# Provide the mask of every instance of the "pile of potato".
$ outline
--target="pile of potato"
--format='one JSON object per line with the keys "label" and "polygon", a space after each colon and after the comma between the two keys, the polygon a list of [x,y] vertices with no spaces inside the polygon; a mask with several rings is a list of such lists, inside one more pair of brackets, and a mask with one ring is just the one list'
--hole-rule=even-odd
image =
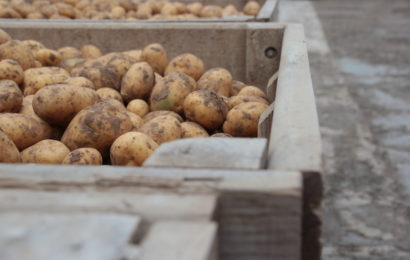
{"label": "pile of potato", "polygon": [[233,79],[229,71],[222,68],[205,69],[203,61],[198,57],[189,53],[182,54],[168,61],[167,53],[163,46],[157,43],[151,44],[142,49],[104,54],[94,45],[86,45],[79,49],[72,47],[63,47],[57,50],[53,50],[34,40],[12,40],[8,34],[0,29],[0,147],[0,162],[16,163],[67,164],[104,164],[139,166],[151,155],[160,144],[182,138],[205,137],[253,137],[257,136],[259,118],[269,105],[264,92],[254,86],[248,86],[241,82]]}
{"label": "pile of potato", "polygon": [[186,20],[202,18],[216,18],[241,15],[245,15],[256,16],[260,10],[260,6],[258,2],[251,0],[244,7],[242,12],[238,11],[236,7],[232,4],[222,7],[215,5],[204,5],[199,2],[188,4],[177,2],[173,2],[166,0],[150,0],[146,1],[134,0],[35,0],[31,1],[23,0],[0,0],[0,18],[16,18],[39,19],[88,19],[99,20],[103,19],[126,20],[148,19],[153,20]]}

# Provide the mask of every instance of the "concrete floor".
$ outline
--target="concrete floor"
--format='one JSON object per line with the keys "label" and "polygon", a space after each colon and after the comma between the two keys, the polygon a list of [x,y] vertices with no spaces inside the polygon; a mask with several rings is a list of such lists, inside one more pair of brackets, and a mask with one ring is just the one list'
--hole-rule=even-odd
{"label": "concrete floor", "polygon": [[323,242],[323,259],[328,260],[391,260],[410,260],[410,0],[367,0],[355,1],[344,1],[282,2],[280,6],[280,21],[304,22],[309,50],[309,54],[323,141],[325,177],[325,198],[323,208],[324,217]]}

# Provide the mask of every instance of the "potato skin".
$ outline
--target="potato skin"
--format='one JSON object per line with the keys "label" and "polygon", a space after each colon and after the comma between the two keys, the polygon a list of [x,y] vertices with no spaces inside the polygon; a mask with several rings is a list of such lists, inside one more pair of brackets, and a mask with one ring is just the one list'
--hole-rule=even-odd
{"label": "potato skin", "polygon": [[184,102],[184,112],[187,119],[194,122],[198,123],[202,126],[209,130],[219,129],[222,125],[225,120],[226,116],[228,112],[228,106],[223,99],[213,91],[205,89],[206,90],[201,90],[195,91],[188,95]]}
{"label": "potato skin", "polygon": [[39,49],[35,54],[35,59],[39,61],[40,61],[43,66],[58,66],[62,60],[62,58],[61,56],[57,51],[49,49]]}
{"label": "potato skin", "polygon": [[179,72],[172,72],[161,79],[156,83],[151,93],[150,100],[150,105],[151,111],[164,110],[168,110],[176,112],[181,114],[183,111],[183,104],[185,99],[187,95],[196,89],[196,83],[194,79],[183,73]]}
{"label": "potato skin", "polygon": [[23,100],[23,95],[20,89],[17,84],[13,81],[9,80],[0,80],[0,113],[7,112],[17,112],[20,110]]}
{"label": "potato skin", "polygon": [[234,96],[237,95],[242,88],[246,87],[246,83],[245,85],[243,82],[235,80],[233,80],[232,83],[232,87],[231,91],[230,96]]}
{"label": "potato skin", "polygon": [[0,80],[6,79],[15,81],[19,86],[23,81],[24,73],[22,67],[15,60],[9,59],[5,59],[0,61]]}
{"label": "potato skin", "polygon": [[201,12],[199,16],[203,18],[217,18],[222,16],[222,12],[223,10],[221,7],[213,5],[208,5],[203,8],[202,8]]}
{"label": "potato skin", "polygon": [[194,55],[189,53],[185,53],[178,56],[171,60],[166,68],[165,72],[165,76],[175,71],[182,72],[193,78],[193,79],[197,81],[202,75],[204,72],[204,65],[203,61]]}
{"label": "potato skin", "polygon": [[267,97],[265,93],[260,89],[254,86],[247,86],[243,88],[242,88],[237,95],[240,96],[258,96],[262,98],[267,99]]}
{"label": "potato skin", "polygon": [[215,91],[218,95],[229,97],[232,90],[232,76],[228,70],[221,68],[215,68],[207,71],[202,75],[198,82],[198,89],[209,89]]}
{"label": "potato skin", "polygon": [[143,133],[137,132],[128,132],[118,137],[114,142],[111,147],[110,151],[110,155],[111,163],[114,165],[137,166],[141,166],[146,159],[154,152],[158,145],[152,138],[147,135]]}
{"label": "potato skin", "polygon": [[63,83],[88,88],[95,90],[95,86],[94,86],[93,82],[88,79],[84,77],[71,77],[64,81]]}
{"label": "potato skin", "polygon": [[233,16],[238,15],[239,13],[235,6],[231,4],[229,5],[228,5],[223,9],[222,13],[222,17]]}
{"label": "potato skin", "polygon": [[60,55],[62,60],[64,60],[74,58],[80,58],[81,56],[81,51],[75,48],[70,46],[66,46],[66,47],[59,48],[57,51]]}
{"label": "potato skin", "polygon": [[94,66],[86,67],[82,67],[75,70],[72,70],[71,75],[75,77],[80,76],[87,78],[92,81],[96,89],[104,88],[105,87],[112,88],[119,91],[121,84],[121,79],[120,75],[116,72],[114,68],[108,66],[96,65]]}
{"label": "potato skin", "polygon": [[256,16],[259,12],[260,10],[260,6],[258,2],[254,1],[250,1],[244,6],[243,10],[246,15]]}
{"label": "potato skin", "polygon": [[68,124],[78,112],[87,107],[95,104],[100,101],[100,97],[94,90],[69,84],[58,84],[56,85],[50,85],[43,88],[35,94],[33,101],[33,108],[36,114],[45,121],[50,124],[64,127],[68,125]]}
{"label": "potato skin", "polygon": [[127,108],[127,110],[141,117],[141,118],[148,114],[150,110],[149,111],[149,106],[146,101],[145,101],[141,99],[134,99],[129,102],[126,108]]}
{"label": "potato skin", "polygon": [[25,149],[21,152],[22,162],[25,163],[50,164],[61,164],[65,156],[71,152],[62,142],[54,140],[47,139],[39,142]]}
{"label": "potato skin", "polygon": [[203,7],[202,3],[196,2],[194,3],[188,4],[187,7],[188,11],[192,14],[198,16],[199,16]]}
{"label": "potato skin", "polygon": [[114,89],[110,88],[101,88],[97,90],[96,93],[100,96],[101,100],[108,99],[115,99],[123,103],[123,101],[122,97],[120,93]]}
{"label": "potato skin", "polygon": [[8,41],[12,40],[11,36],[6,32],[4,30],[0,29],[0,45]]}
{"label": "potato skin", "polygon": [[182,138],[182,130],[180,122],[174,117],[169,115],[161,116],[156,117],[145,123],[140,127],[138,131],[148,135],[158,144],[160,144],[174,140]]}
{"label": "potato skin", "polygon": [[115,70],[120,77],[123,77],[124,75],[129,69],[133,64],[137,62],[134,58],[128,55],[120,53],[112,53],[109,57],[105,64],[103,61],[104,66],[105,65],[111,67]]}
{"label": "potato skin", "polygon": [[99,151],[93,148],[80,148],[72,151],[65,156],[62,162],[62,164],[73,165],[102,165],[102,157]]}
{"label": "potato skin", "polygon": [[89,44],[88,45],[84,45],[81,49],[81,54],[83,58],[90,58],[90,59],[94,58],[98,58],[98,57],[102,56],[102,54],[99,48],[93,45]]}
{"label": "potato skin", "polygon": [[162,45],[158,43],[148,44],[143,50],[142,53],[141,58],[149,64],[155,72],[160,73],[158,74],[163,75],[166,67],[168,63],[168,60],[166,51]]}
{"label": "potato skin", "polygon": [[237,105],[228,112],[227,118],[223,126],[223,131],[236,137],[256,137],[258,132],[258,127],[259,119],[261,115],[268,107],[268,105],[257,102],[248,102]]}
{"label": "potato skin", "polygon": [[18,62],[24,70],[28,69],[35,66],[35,59],[31,51],[23,42],[16,40],[10,40],[0,45],[0,60],[7,59],[12,59]]}
{"label": "potato skin", "polygon": [[136,49],[137,50],[132,50],[123,52],[123,54],[130,56],[137,62],[141,62],[142,60],[142,50]]}
{"label": "potato skin", "polygon": [[230,98],[229,99],[228,104],[230,109],[242,103],[249,102],[258,102],[264,104],[269,105],[268,101],[265,99],[261,97],[257,96],[251,96],[244,95],[240,96],[234,96]]}
{"label": "potato skin", "polygon": [[114,140],[119,136],[125,133],[133,130],[133,126],[125,108],[120,102],[112,99],[108,99],[82,110],[74,117],[66,129],[61,139],[64,144],[72,150],[84,147],[89,147],[97,149],[105,159],[109,154],[109,149]]}
{"label": "potato skin", "polygon": [[121,86],[121,90],[120,92],[123,98],[126,103],[134,99],[147,99],[154,85],[154,71],[148,63],[144,62],[139,62],[132,65],[122,79]]}
{"label": "potato skin", "polygon": [[21,158],[20,153],[16,146],[13,142],[4,132],[0,130],[0,148],[1,146],[0,153],[0,163],[19,163],[21,162]]}
{"label": "potato skin", "polygon": [[0,128],[15,144],[19,150],[25,149],[25,148],[34,144],[44,139],[52,138],[52,133],[45,130],[43,125],[37,120],[29,116],[21,114],[13,113],[2,113],[0,116]]}
{"label": "potato skin", "polygon": [[24,96],[36,94],[37,92],[46,86],[51,85],[62,83],[68,79],[69,77],[63,74],[42,74],[38,75],[33,75],[30,79],[26,79],[25,81]]}
{"label": "potato skin", "polygon": [[178,114],[172,111],[162,110],[158,111],[154,111],[150,112],[143,117],[144,123],[145,123],[159,116],[162,116],[167,115],[172,116],[176,119],[181,123],[183,122],[183,118]]}
{"label": "potato skin", "polygon": [[182,134],[182,138],[186,138],[205,137],[209,137],[209,135],[207,131],[201,126],[198,124],[194,122],[183,122],[182,124],[181,122]]}
{"label": "potato skin", "polygon": [[144,122],[142,118],[139,116],[131,112],[127,111],[127,113],[131,121],[133,126],[133,130],[137,130],[142,126]]}

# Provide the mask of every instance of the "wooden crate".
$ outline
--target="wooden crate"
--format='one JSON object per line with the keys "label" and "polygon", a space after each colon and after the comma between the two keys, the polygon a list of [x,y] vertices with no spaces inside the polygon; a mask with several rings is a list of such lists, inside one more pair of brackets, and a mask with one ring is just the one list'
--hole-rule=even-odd
{"label": "wooden crate", "polygon": [[[260,4],[261,8],[257,16],[251,16],[247,15],[235,16],[216,18],[189,20],[140,20],[124,21],[127,23],[146,23],[169,22],[174,23],[185,22],[189,21],[194,23],[201,22],[263,22],[276,21],[278,17],[278,0],[253,0]],[[242,11],[244,6],[250,0],[178,0],[178,2],[189,3],[199,2],[205,5],[216,5],[224,7],[230,4],[234,5],[238,10],[238,11]],[[34,21],[39,22],[43,21],[49,23],[68,23],[66,22],[75,23],[103,23],[108,20],[69,20],[47,19],[18,19],[19,23],[20,22],[27,22],[29,23]],[[0,19],[0,24],[4,22],[12,21],[16,21],[17,19]],[[115,20],[111,20],[108,22],[118,22]]]}
{"label": "wooden crate", "polygon": [[[290,259],[297,259],[301,251],[303,259],[320,259],[320,206],[322,193],[321,164],[321,144],[316,110],[303,29],[303,25],[293,24],[261,23],[161,23],[132,24],[115,22],[80,24],[71,23],[49,24],[40,22],[30,23],[9,22],[1,25],[15,39],[33,39],[41,41],[51,49],[69,45],[78,47],[87,43],[95,44],[105,52],[140,48],[152,42],[158,42],[164,45],[171,58],[184,52],[191,52],[203,59],[208,67],[224,67],[230,71],[234,78],[259,87],[266,90],[272,103],[261,117],[259,139],[226,139],[222,145],[206,145],[211,139],[204,140],[196,139],[181,140],[161,145],[145,164],[145,168],[128,169],[119,167],[109,168],[116,174],[126,170],[131,175],[148,175],[154,172],[161,172],[165,178],[190,178],[194,176],[197,183],[207,184],[211,175],[219,170],[200,170],[204,168],[218,168],[232,171],[231,175],[236,177],[247,171],[257,181],[259,174],[273,174],[277,171],[292,171],[302,173],[303,189],[302,203],[303,207],[301,249],[299,243],[295,242]],[[18,166],[22,175],[41,172],[42,166],[23,166]],[[53,172],[65,172],[69,177],[72,168],[65,166],[56,166],[48,169]],[[219,251],[224,259],[241,259],[239,254],[229,255],[223,248]],[[83,172],[85,168],[96,174],[101,173],[105,167],[77,168]],[[0,165],[0,172],[9,173],[15,168]],[[194,149],[199,147],[208,147],[203,149]],[[262,257],[253,259],[271,259]],[[284,257],[272,259],[288,259]],[[245,247],[241,245],[238,250]],[[217,164],[218,160],[223,163]]]}

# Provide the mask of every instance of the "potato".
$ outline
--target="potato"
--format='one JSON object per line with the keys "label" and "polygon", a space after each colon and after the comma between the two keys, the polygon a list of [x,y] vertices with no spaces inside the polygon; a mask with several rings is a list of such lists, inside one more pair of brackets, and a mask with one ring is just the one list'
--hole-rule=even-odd
{"label": "potato", "polygon": [[229,97],[232,87],[232,76],[228,70],[221,68],[215,68],[207,71],[202,75],[198,82],[198,89],[209,89],[215,91],[218,95]]}
{"label": "potato", "polygon": [[24,76],[25,80],[31,78],[32,76],[46,74],[62,74],[68,76],[70,76],[70,73],[64,69],[59,67],[42,67],[40,68],[35,68],[29,69],[24,71]]}
{"label": "potato", "polygon": [[44,139],[52,138],[52,133],[48,131],[44,127],[39,121],[29,116],[21,114],[13,113],[2,113],[0,116],[0,128],[4,133],[10,137],[10,138],[20,150],[32,145]]}
{"label": "potato", "polygon": [[144,123],[145,123],[159,116],[163,116],[165,115],[172,116],[176,119],[181,123],[183,122],[183,118],[178,114],[172,111],[168,111],[164,110],[165,111],[156,111],[150,112],[143,117]]}
{"label": "potato", "polygon": [[35,57],[36,60],[40,61],[43,66],[58,66],[60,63],[62,59],[61,55],[56,51],[49,49],[41,49],[36,52]]}
{"label": "potato", "polygon": [[56,51],[60,54],[62,60],[70,59],[75,58],[80,58],[81,56],[81,52],[77,49],[73,47],[67,46],[65,47],[60,48]]}
{"label": "potato", "polygon": [[228,5],[223,9],[222,13],[222,17],[232,16],[239,15],[239,13],[235,6],[231,4],[229,5]]}
{"label": "potato", "polygon": [[112,99],[108,99],[82,110],[74,117],[66,129],[61,139],[64,144],[72,150],[84,147],[89,147],[97,149],[105,159],[109,154],[109,149],[111,145],[117,137],[125,133],[133,130],[133,125],[127,113],[127,111],[120,102]]}
{"label": "potato", "polygon": [[133,64],[137,62],[133,57],[120,53],[113,53],[105,65],[113,68],[120,77],[123,77],[124,75],[129,69]]}
{"label": "potato", "polygon": [[182,130],[180,122],[174,117],[169,115],[165,115],[156,117],[145,123],[137,130],[149,136],[158,144],[160,144],[174,140],[182,138]]}
{"label": "potato", "polygon": [[34,67],[34,63],[35,59],[30,49],[23,42],[16,40],[10,40],[0,45],[0,60],[7,59],[12,59],[18,62],[24,70]]}
{"label": "potato", "polygon": [[118,0],[119,4],[122,8],[128,12],[129,11],[135,11],[137,9],[137,5],[131,1],[129,0]]}
{"label": "potato", "polygon": [[84,45],[81,49],[81,54],[83,58],[97,58],[101,56],[102,56],[102,54],[99,48],[93,45],[89,44],[90,45]]}
{"label": "potato", "polygon": [[0,80],[5,80],[5,79],[13,81],[19,85],[23,82],[24,73],[22,67],[15,60],[9,59],[5,59],[0,61]]}
{"label": "potato", "polygon": [[122,19],[124,18],[126,13],[125,9],[120,6],[118,6],[114,7],[111,11],[110,16],[111,14],[112,19],[116,19],[117,20]]}
{"label": "potato", "polygon": [[121,90],[120,92],[125,102],[128,102],[134,99],[147,99],[149,96],[154,85],[154,71],[148,63],[144,62],[138,62],[131,66],[127,72],[122,79],[121,86]]}
{"label": "potato", "polygon": [[136,62],[138,62],[142,61],[142,51],[140,50],[129,50],[131,51],[126,51],[122,53],[125,54],[129,56],[130,56],[135,59]]}
{"label": "potato", "polygon": [[228,104],[230,109],[240,104],[247,102],[258,102],[264,104],[269,105],[269,102],[265,99],[258,96],[248,96],[242,95],[244,96],[234,96],[229,99]]}
{"label": "potato", "polygon": [[262,98],[267,99],[267,97],[265,93],[260,89],[258,87],[252,86],[247,86],[243,88],[242,88],[237,95],[240,96],[258,96]]}
{"label": "potato", "polygon": [[11,41],[12,39],[10,35],[6,32],[4,30],[0,29],[0,45],[7,42],[7,41]]}
{"label": "potato", "polygon": [[157,43],[153,43],[145,47],[142,52],[141,56],[142,60],[147,62],[154,70],[156,72],[163,76],[164,72],[164,71],[168,63],[167,54],[165,50],[162,45]]}
{"label": "potato", "polygon": [[23,41],[22,41],[24,45],[26,45],[31,51],[33,55],[34,57],[36,53],[36,52],[42,49],[44,49],[46,48],[43,44],[38,41],[34,40],[25,40]]}
{"label": "potato", "polygon": [[70,154],[70,151],[64,144],[59,141],[47,139],[39,142],[25,149],[21,152],[22,162],[25,163],[49,164],[61,164],[66,155]]}
{"label": "potato", "polygon": [[19,19],[22,18],[21,14],[17,12],[17,11],[10,7],[5,7],[7,8],[0,8],[0,18],[15,18]]}
{"label": "potato", "polygon": [[127,111],[127,113],[131,121],[133,126],[133,130],[138,130],[143,124],[144,123],[142,118],[139,116],[131,112]]}
{"label": "potato", "polygon": [[60,64],[60,67],[71,73],[74,69],[80,67],[86,60],[82,58],[69,58],[71,59],[67,59],[63,60]]}
{"label": "potato", "polygon": [[75,165],[101,165],[102,163],[102,157],[99,151],[93,148],[80,148],[72,151],[63,158],[62,164]]}
{"label": "potato", "polygon": [[101,88],[97,90],[96,93],[100,96],[101,100],[108,99],[115,99],[123,103],[122,97],[120,93],[117,91],[111,88]]}
{"label": "potato", "polygon": [[185,53],[178,56],[171,60],[166,68],[165,72],[165,76],[171,73],[176,71],[185,73],[186,74],[191,77],[197,81],[202,75],[204,72],[204,65],[203,61],[194,55],[189,53]]}
{"label": "potato", "polygon": [[110,151],[110,156],[112,165],[137,166],[141,166],[146,159],[154,152],[158,145],[152,138],[147,135],[143,133],[137,132],[130,132],[122,135],[117,138],[112,145]]}
{"label": "potato", "polygon": [[231,91],[230,96],[234,96],[237,95],[242,88],[246,87],[246,83],[245,85],[243,82],[235,80],[233,80],[232,83],[232,87]]}
{"label": "potato", "polygon": [[176,7],[178,15],[179,14],[184,14],[188,12],[188,8],[187,7],[184,3],[180,2],[174,2],[174,6]]}
{"label": "potato", "polygon": [[24,17],[25,17],[31,13],[33,13],[36,11],[34,7],[29,3],[27,3],[23,0],[12,0],[11,3],[11,5],[13,8],[15,10]]}
{"label": "potato", "polygon": [[13,81],[9,80],[0,80],[0,113],[7,112],[17,112],[20,110],[23,100],[23,95],[20,89],[17,84]]}
{"label": "potato", "polygon": [[250,1],[244,6],[243,11],[246,15],[256,16],[259,13],[260,7],[259,3],[255,1]]}
{"label": "potato", "polygon": [[153,12],[152,8],[148,4],[144,3],[138,6],[138,9],[136,14],[136,18],[139,19],[148,19],[152,16]]}
{"label": "potato", "polygon": [[176,15],[178,14],[178,10],[176,6],[173,3],[169,2],[167,4],[166,2],[162,8],[161,7],[161,12],[159,12],[163,15],[170,15],[168,16]]}
{"label": "potato", "polygon": [[71,71],[71,76],[81,76],[87,78],[92,81],[96,89],[104,88],[105,87],[112,88],[116,90],[120,90],[121,86],[121,76],[116,72],[114,68],[107,66],[98,66],[86,67],[82,67]]}
{"label": "potato", "polygon": [[149,106],[146,101],[145,101],[141,99],[135,99],[131,101],[130,101],[127,106],[127,110],[141,117],[141,118],[148,114],[149,110]]}
{"label": "potato", "polygon": [[216,133],[210,136],[211,137],[220,137],[227,138],[234,137],[232,135],[224,133]]}
{"label": "potato", "polygon": [[57,84],[55,85],[50,85],[43,88],[36,93],[33,100],[33,109],[37,115],[49,124],[64,127],[68,125],[68,124],[78,112],[87,107],[97,103],[100,101],[100,97],[94,90],[87,88],[66,84]]}
{"label": "potato", "polygon": [[198,124],[194,122],[183,122],[182,124],[181,122],[182,132],[182,138],[186,138],[203,137],[208,137],[209,135],[207,131],[201,126]]}
{"label": "potato", "polygon": [[200,17],[205,18],[217,18],[222,16],[222,11],[224,10],[220,7],[215,5],[208,5],[204,7],[203,7],[199,15]]}
{"label": "potato", "polygon": [[24,96],[36,94],[37,92],[38,91],[46,86],[56,84],[62,83],[68,79],[69,77],[63,74],[37,74],[39,75],[34,75],[29,78],[25,77],[24,88]]}
{"label": "potato", "polygon": [[221,97],[214,92],[210,90],[205,89],[192,92],[186,98],[184,102],[184,112],[187,119],[198,123],[202,126],[209,130],[219,129],[222,125],[225,120],[226,116],[228,112],[228,106]]}
{"label": "potato", "polygon": [[70,5],[63,3],[57,3],[53,6],[56,6],[58,10],[58,14],[62,16],[63,16],[70,18],[75,18],[76,15],[74,7]]}
{"label": "potato", "polygon": [[0,130],[0,148],[1,146],[0,153],[0,163],[19,163],[21,162],[21,158],[20,153],[16,146],[13,142],[4,132]]}
{"label": "potato", "polygon": [[236,137],[256,137],[258,133],[258,126],[259,118],[264,111],[268,108],[268,105],[257,102],[247,102],[238,105],[231,109],[228,114],[225,122],[223,125],[223,131]]}
{"label": "potato", "polygon": [[58,8],[53,5],[45,5],[40,8],[40,11],[44,16],[49,18],[56,14],[58,14]]}
{"label": "potato", "polygon": [[164,110],[168,110],[176,112],[181,114],[183,111],[183,104],[185,99],[187,95],[196,89],[196,83],[194,79],[183,73],[179,72],[172,72],[157,82],[153,89],[151,93],[150,101],[150,105],[151,111]]}
{"label": "potato", "polygon": [[39,12],[33,12],[35,13],[31,13],[26,16],[27,19],[43,19],[45,18],[44,15]]}
{"label": "potato", "polygon": [[84,77],[71,77],[64,81],[63,83],[88,88],[95,90],[95,86],[94,86],[93,82],[88,79]]}

